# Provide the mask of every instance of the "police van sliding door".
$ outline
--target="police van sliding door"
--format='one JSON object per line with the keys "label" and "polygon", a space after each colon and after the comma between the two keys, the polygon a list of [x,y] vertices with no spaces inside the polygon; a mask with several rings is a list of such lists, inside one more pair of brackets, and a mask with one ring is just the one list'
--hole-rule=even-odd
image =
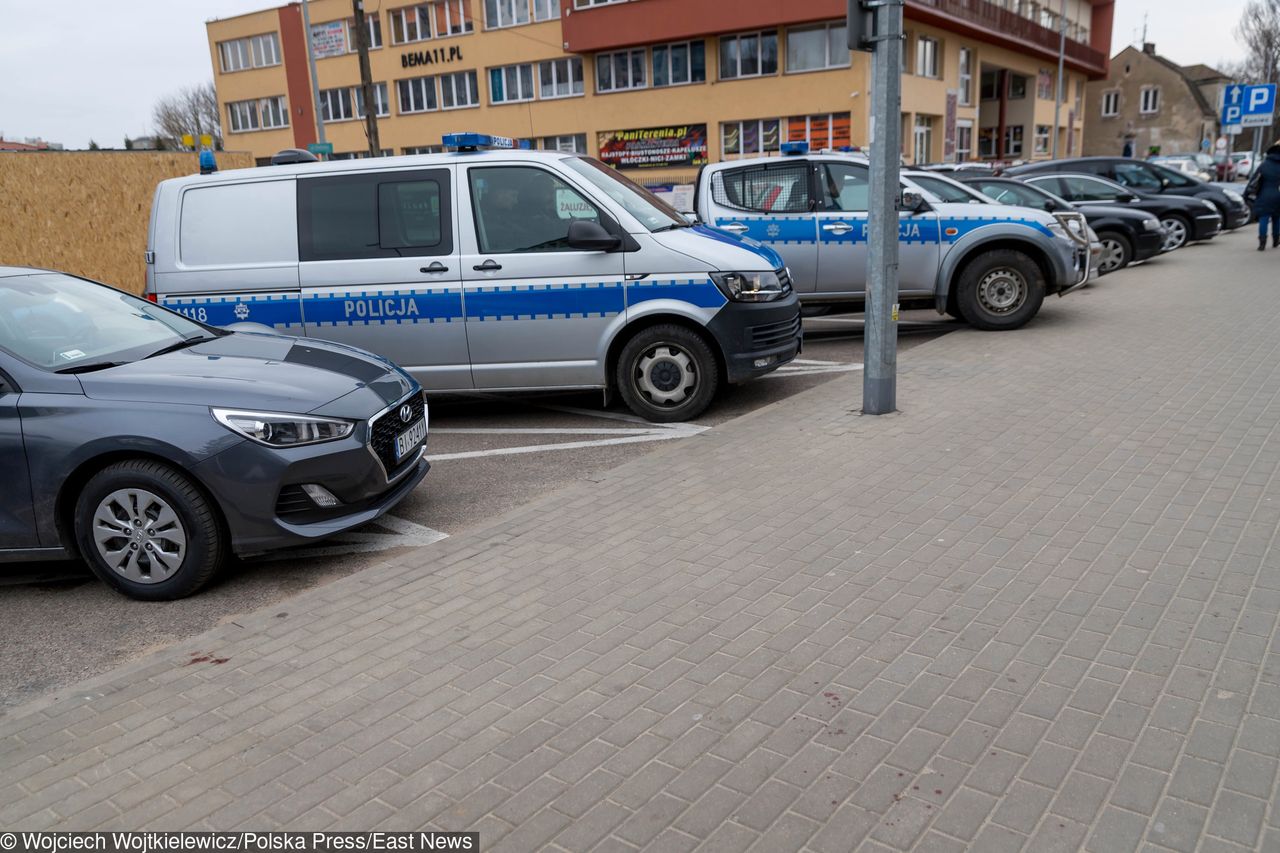
{"label": "police van sliding door", "polygon": [[868,274],[868,241],[869,175],[867,166],[859,163],[819,161],[816,165],[817,204],[815,214],[818,238],[818,292],[824,294],[865,295]]}
{"label": "police van sliding door", "polygon": [[467,335],[476,387],[490,389],[559,386],[600,386],[603,381],[606,335],[625,310],[623,252],[571,250],[566,243],[569,224],[580,218],[616,228],[604,213],[566,179],[536,165],[469,165],[459,187],[461,261],[465,292]]}
{"label": "police van sliding door", "polygon": [[375,171],[301,178],[297,181],[299,268],[306,335],[361,347],[397,362],[431,391],[473,388],[469,364],[452,199],[452,167],[426,169]]}

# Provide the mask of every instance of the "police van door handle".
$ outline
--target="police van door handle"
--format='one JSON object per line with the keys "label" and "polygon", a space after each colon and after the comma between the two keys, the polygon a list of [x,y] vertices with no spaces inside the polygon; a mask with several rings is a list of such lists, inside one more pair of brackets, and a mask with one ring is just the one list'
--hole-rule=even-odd
{"label": "police van door handle", "polygon": [[420,268],[420,272],[426,274],[443,273],[448,272],[449,268],[437,260],[428,266]]}
{"label": "police van door handle", "polygon": [[846,234],[853,230],[853,226],[843,222],[836,222],[834,223],[824,224],[821,230],[838,234]]}
{"label": "police van door handle", "polygon": [[501,270],[502,266],[491,259],[487,259],[482,264],[473,266],[473,270],[477,271],[486,272]]}
{"label": "police van door handle", "polygon": [[731,223],[720,226],[723,230],[736,234],[740,234],[745,233],[748,229],[748,227],[744,225],[736,223]]}

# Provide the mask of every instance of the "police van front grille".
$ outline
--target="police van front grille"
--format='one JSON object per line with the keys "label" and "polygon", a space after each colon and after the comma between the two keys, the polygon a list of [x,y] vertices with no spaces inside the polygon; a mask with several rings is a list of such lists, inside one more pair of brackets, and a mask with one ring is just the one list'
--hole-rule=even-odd
{"label": "police van front grille", "polygon": [[755,350],[768,349],[795,339],[800,334],[801,320],[798,312],[793,318],[783,321],[751,327],[750,330],[751,348]]}
{"label": "police van front grille", "polygon": [[[371,422],[370,427],[370,447],[381,463],[389,479],[395,478],[403,468],[416,461],[416,455],[410,454],[397,463],[395,457],[395,445],[396,437],[424,416],[425,408],[425,397],[419,392],[402,401]],[[400,413],[402,408],[407,405],[411,409],[409,418],[403,419]]]}

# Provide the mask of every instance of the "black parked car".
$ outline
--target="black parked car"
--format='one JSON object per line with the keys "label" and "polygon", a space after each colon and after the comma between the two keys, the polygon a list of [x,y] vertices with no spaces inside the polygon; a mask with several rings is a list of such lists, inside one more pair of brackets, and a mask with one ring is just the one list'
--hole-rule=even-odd
{"label": "black parked car", "polygon": [[1164,245],[1166,252],[1179,248],[1188,242],[1211,239],[1221,230],[1222,220],[1212,203],[1205,199],[1166,194],[1146,193],[1130,189],[1093,175],[1056,174],[1026,176],[1025,182],[1041,187],[1068,201],[1093,205],[1107,204],[1127,209],[1144,211],[1156,215],[1166,230]]}
{"label": "black parked car", "polygon": [[1231,230],[1248,223],[1250,212],[1239,191],[1225,189],[1160,164],[1123,157],[1082,157],[1038,162],[1009,168],[1003,171],[1003,175],[1021,177],[1066,173],[1090,174],[1111,180],[1136,192],[1158,194],[1172,194],[1206,199],[1212,202],[1223,221],[1223,227]]}
{"label": "black parked car", "polygon": [[1016,179],[974,175],[954,175],[956,179],[978,190],[999,203],[1037,207],[1052,212],[1064,208],[1075,209],[1084,214],[1091,228],[1096,232],[1103,247],[1102,257],[1099,263],[1099,274],[1106,274],[1123,268],[1133,261],[1142,261],[1162,253],[1166,231],[1156,216],[1145,211],[1128,209],[1116,204],[1071,203],[1043,188]]}
{"label": "black parked car", "polygon": [[156,600],[187,596],[209,581],[229,553],[248,554],[311,541],[372,520],[398,504],[425,476],[426,403],[418,383],[390,362],[347,346],[271,335],[232,333],[210,327],[112,288],[58,272],[0,266],[0,562],[81,556],[102,580],[131,597]]}

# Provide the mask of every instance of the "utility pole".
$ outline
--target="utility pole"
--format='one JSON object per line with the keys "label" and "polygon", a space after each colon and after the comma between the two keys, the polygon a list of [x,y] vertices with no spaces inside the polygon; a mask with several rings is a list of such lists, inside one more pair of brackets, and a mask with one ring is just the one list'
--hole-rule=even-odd
{"label": "utility pole", "polygon": [[317,136],[317,141],[322,144],[326,142],[324,123],[321,107],[318,82],[312,41],[312,37],[309,13],[309,0],[302,0],[301,4],[310,74],[312,84],[313,104],[315,112]]}
{"label": "utility pole", "polygon": [[902,142],[901,101],[901,68],[904,0],[848,0],[847,16],[850,49],[872,51],[871,108],[873,127],[870,163],[868,288],[866,301],[863,400],[862,413],[877,415],[896,411],[896,372],[899,272],[899,233],[900,165]]}
{"label": "utility pole", "polygon": [[380,157],[381,151],[377,122],[376,106],[369,59],[369,37],[363,5],[363,0],[352,0],[356,42],[359,58],[362,97],[365,105],[365,123],[370,157]]}
{"label": "utility pole", "polygon": [[[1064,67],[1066,28],[1067,24],[1066,9],[1066,0],[1061,0],[1060,29],[1057,74],[1057,82],[1055,98],[1054,129],[1052,144],[1052,158],[1056,160],[1059,154],[1060,118],[1060,109],[1065,96],[1064,91]],[[1067,132],[1072,133],[1074,128],[1068,128]]]}

